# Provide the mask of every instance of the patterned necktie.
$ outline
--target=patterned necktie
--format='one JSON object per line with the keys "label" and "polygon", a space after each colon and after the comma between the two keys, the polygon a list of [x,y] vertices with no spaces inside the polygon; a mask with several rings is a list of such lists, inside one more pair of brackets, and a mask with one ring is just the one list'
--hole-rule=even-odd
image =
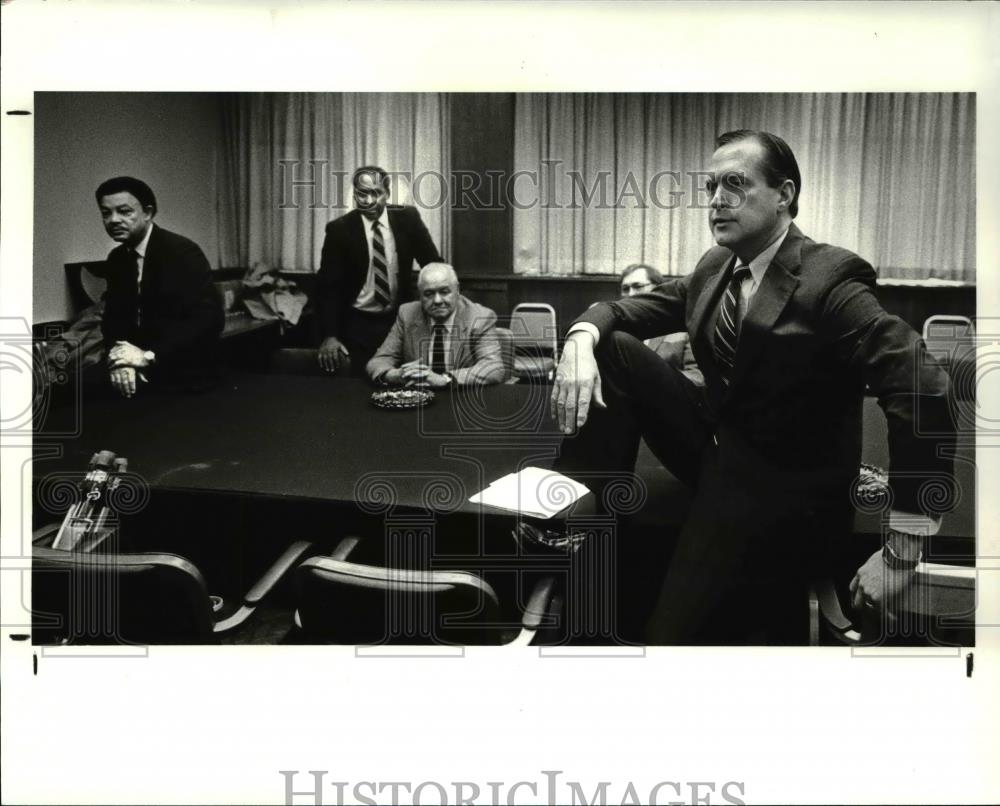
{"label": "patterned necktie", "polygon": [[383,238],[381,232],[380,223],[377,219],[372,225],[372,258],[375,300],[384,307],[388,307],[391,302],[391,292],[388,274],[387,262]]}
{"label": "patterned necktie", "polygon": [[445,325],[442,323],[434,323],[433,330],[431,348],[431,370],[438,374],[442,374],[446,371],[445,344]]}
{"label": "patterned necktie", "polygon": [[722,300],[715,330],[715,353],[724,382],[728,385],[730,372],[734,366],[739,337],[738,306],[742,282],[751,274],[747,265],[740,265],[735,268]]}

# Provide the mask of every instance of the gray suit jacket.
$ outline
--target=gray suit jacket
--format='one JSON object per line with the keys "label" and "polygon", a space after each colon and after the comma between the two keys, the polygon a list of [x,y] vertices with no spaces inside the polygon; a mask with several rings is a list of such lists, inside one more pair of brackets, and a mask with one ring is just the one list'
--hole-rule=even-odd
{"label": "gray suit jacket", "polygon": [[[448,367],[457,385],[501,383],[505,378],[500,345],[495,332],[496,315],[493,311],[460,295],[457,304],[451,332]],[[422,310],[418,300],[400,306],[396,319],[387,337],[367,366],[368,377],[377,382],[390,370],[410,361],[421,359],[430,364],[429,354],[432,335],[432,323]]]}

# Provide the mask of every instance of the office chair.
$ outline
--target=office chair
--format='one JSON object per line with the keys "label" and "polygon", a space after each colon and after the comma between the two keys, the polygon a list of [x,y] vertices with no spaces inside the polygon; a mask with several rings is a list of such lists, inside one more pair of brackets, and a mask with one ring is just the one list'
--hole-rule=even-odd
{"label": "office chair", "polygon": [[552,306],[544,303],[521,303],[515,306],[511,314],[510,323],[514,339],[514,374],[518,379],[531,380],[546,379],[550,380],[553,376],[558,357],[557,342],[557,326],[555,310]]}
{"label": "office chair", "polygon": [[976,381],[976,336],[974,323],[967,317],[958,315],[932,315],[925,320],[922,333],[928,353],[941,362],[948,371],[952,381],[953,397],[959,401],[974,401]]}
{"label": "office chair", "polygon": [[505,373],[504,382],[511,382],[515,380],[514,369],[514,340],[513,333],[510,329],[502,327],[496,327],[495,330],[501,349],[501,358],[504,368]]}
{"label": "office chair", "polygon": [[554,576],[544,576],[533,586],[518,629],[505,622],[499,597],[491,585],[478,575],[464,571],[419,570],[385,567],[351,562],[347,559],[360,540],[349,536],[338,545],[331,557],[310,557],[295,570],[298,609],[295,618],[303,643],[374,644],[446,644],[461,645],[494,644],[527,645],[534,641],[539,630],[554,621]]}
{"label": "office chair", "polygon": [[[836,584],[833,573],[813,580],[810,592],[810,645],[831,644],[856,645],[946,643],[952,645],[970,645],[974,643],[974,625],[976,568],[957,565],[921,562],[915,570],[915,577],[899,605],[895,624],[884,623],[881,614],[870,610],[859,614],[850,609],[846,589]],[[888,484],[887,472],[878,469],[889,464],[888,427],[884,414],[873,397],[866,397],[863,403],[862,429],[863,433],[862,472],[859,477],[870,491],[877,494],[877,488]],[[956,463],[957,482],[961,484],[963,468]],[[877,472],[863,472],[866,467]]]}
{"label": "office chair", "polygon": [[34,644],[212,644],[230,636],[250,618],[262,601],[313,546],[303,540],[291,544],[244,596],[238,610],[218,619],[203,576],[195,565],[180,555],[162,552],[117,553],[109,551],[83,552],[48,547],[58,528],[56,524],[37,531],[33,538],[32,601]]}

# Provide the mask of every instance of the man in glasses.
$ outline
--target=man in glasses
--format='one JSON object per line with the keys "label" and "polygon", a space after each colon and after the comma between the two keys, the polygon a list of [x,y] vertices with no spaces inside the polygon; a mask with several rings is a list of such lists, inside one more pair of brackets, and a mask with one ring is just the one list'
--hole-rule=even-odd
{"label": "man in glasses", "polygon": [[[682,372],[696,384],[703,385],[704,381],[690,345],[690,341],[686,332],[679,332],[656,336],[645,340],[645,344],[659,356]],[[637,263],[627,266],[622,274],[620,288],[623,299],[647,292],[664,282],[664,278],[656,268],[646,264]]]}
{"label": "man in glasses", "polygon": [[[727,643],[797,640],[787,629],[803,609],[809,576],[823,563],[826,543],[850,533],[861,449],[861,411],[866,390],[877,396],[888,421],[891,496],[883,547],[864,562],[849,585],[854,608],[891,611],[913,580],[926,537],[936,534],[942,514],[954,505],[953,472],[954,428],[949,407],[949,378],[913,329],[879,305],[874,268],[857,254],[809,239],[794,223],[803,181],[795,156],[783,138],[768,132],[737,130],[719,136],[707,173],[708,221],[715,243],[690,274],[670,279],[646,293],[591,308],[570,327],[553,386],[552,410],[565,434],[559,465],[563,473],[600,472],[613,479],[633,470],[640,435],[664,466],[694,493],[647,628],[647,641],[654,644]],[[661,332],[688,331],[706,383],[698,388],[666,363],[652,360],[640,340]]]}

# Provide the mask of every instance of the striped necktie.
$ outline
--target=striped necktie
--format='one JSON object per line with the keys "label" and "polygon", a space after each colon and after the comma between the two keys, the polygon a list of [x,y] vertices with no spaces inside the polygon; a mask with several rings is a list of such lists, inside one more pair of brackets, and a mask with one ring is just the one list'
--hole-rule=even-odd
{"label": "striped necktie", "polygon": [[715,353],[724,382],[728,385],[730,372],[734,366],[739,337],[738,306],[742,283],[751,274],[747,265],[740,265],[735,268],[722,300],[715,330]]}
{"label": "striped necktie", "polygon": [[383,237],[381,231],[380,223],[377,219],[372,225],[372,259],[375,300],[384,307],[389,307],[391,300],[391,292],[388,274],[387,262]]}
{"label": "striped necktie", "polygon": [[431,370],[438,374],[442,374],[447,370],[445,351],[445,325],[442,323],[434,323],[433,327],[431,349]]}

